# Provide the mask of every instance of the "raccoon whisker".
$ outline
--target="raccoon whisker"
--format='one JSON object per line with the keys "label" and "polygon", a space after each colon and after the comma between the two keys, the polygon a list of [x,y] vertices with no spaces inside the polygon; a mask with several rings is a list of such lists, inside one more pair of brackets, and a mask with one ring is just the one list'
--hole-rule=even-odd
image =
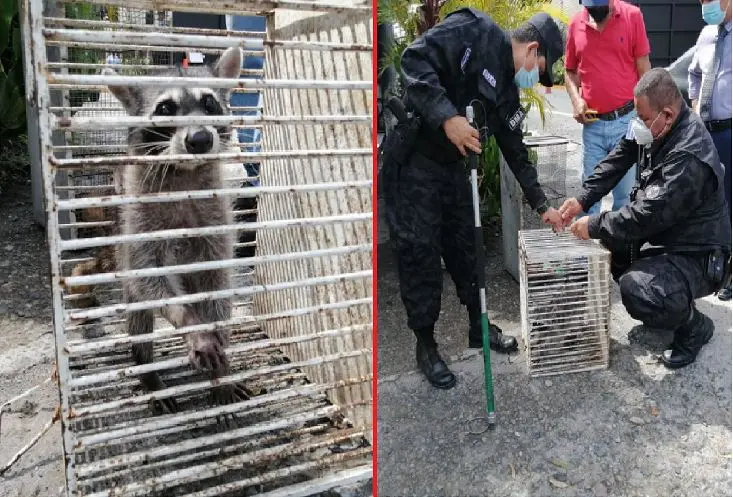
{"label": "raccoon whisker", "polygon": [[157,152],[164,149],[168,144],[157,144],[155,145],[151,145],[135,147],[134,151],[139,152],[134,155],[149,155]]}
{"label": "raccoon whisker", "polygon": [[144,188],[144,187],[149,176],[153,173],[152,176],[151,180],[155,180],[154,179],[157,174],[157,170],[159,169],[156,164],[151,164],[146,167],[146,169],[142,179],[140,183],[140,186]]}
{"label": "raccoon whisker", "polygon": [[138,144],[135,145],[135,148],[145,148],[156,147],[161,146],[159,147],[167,146],[168,142],[166,141],[161,141],[157,142],[153,142]]}
{"label": "raccoon whisker", "polygon": [[[153,163],[147,166],[145,172],[141,181],[140,182],[140,186],[144,188],[145,185],[151,172],[155,171],[151,178],[151,187],[153,182],[154,182],[158,172],[161,168],[161,165]],[[161,144],[158,144],[153,147],[152,146],[144,153],[140,156],[147,156],[153,153],[167,149],[167,144],[161,142]]]}
{"label": "raccoon whisker", "polygon": [[171,138],[170,137],[162,133],[154,128],[133,128],[128,134],[128,138],[134,133],[141,130],[145,129],[145,131],[149,133],[165,139],[167,140]]}
{"label": "raccoon whisker", "polygon": [[170,165],[170,163],[165,163],[162,170],[163,171],[161,177],[159,190],[158,194],[162,191],[163,183]]}
{"label": "raccoon whisker", "polygon": [[[160,165],[154,163],[147,166],[145,173],[140,183],[140,187],[144,187],[147,180],[151,172],[153,172],[151,179],[151,183],[157,175],[157,174],[160,169]],[[144,154],[147,155],[149,154]]]}

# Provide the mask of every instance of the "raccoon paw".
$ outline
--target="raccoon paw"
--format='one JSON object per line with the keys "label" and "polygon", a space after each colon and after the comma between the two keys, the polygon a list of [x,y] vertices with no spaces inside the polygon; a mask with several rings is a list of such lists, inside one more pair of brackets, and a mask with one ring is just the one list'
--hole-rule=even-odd
{"label": "raccoon paw", "polygon": [[151,408],[155,415],[159,415],[174,414],[178,413],[180,410],[176,401],[172,398],[167,398],[165,399],[157,399],[151,400]]}
{"label": "raccoon paw", "polygon": [[233,384],[223,385],[216,387],[212,390],[212,401],[217,404],[222,405],[226,405],[248,400],[252,397],[252,393],[241,383]]}

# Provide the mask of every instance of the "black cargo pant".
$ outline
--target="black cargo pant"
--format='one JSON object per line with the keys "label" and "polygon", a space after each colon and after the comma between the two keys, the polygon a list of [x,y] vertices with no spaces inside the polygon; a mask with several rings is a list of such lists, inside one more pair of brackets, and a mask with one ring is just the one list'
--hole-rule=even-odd
{"label": "black cargo pant", "polygon": [[642,256],[629,265],[627,254],[620,252],[612,253],[613,260],[612,271],[614,279],[619,285],[622,302],[631,317],[640,321],[650,328],[674,330],[686,323],[691,315],[695,300],[714,293],[715,286],[705,275],[707,253],[683,253]]}
{"label": "black cargo pant", "polygon": [[476,286],[476,259],[473,204],[469,170],[463,161],[448,163],[438,163],[414,151],[402,166],[392,163],[385,163],[381,178],[384,195],[386,216],[391,238],[395,242],[401,296],[408,318],[408,327],[415,331],[431,329],[438,318],[440,310],[443,278],[440,260],[442,256],[463,305],[478,305],[478,296]]}

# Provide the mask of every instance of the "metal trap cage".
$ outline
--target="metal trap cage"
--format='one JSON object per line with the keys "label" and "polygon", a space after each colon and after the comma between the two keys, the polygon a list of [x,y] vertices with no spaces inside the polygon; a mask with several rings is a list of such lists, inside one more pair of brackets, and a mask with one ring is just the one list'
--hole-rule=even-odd
{"label": "metal trap cage", "polygon": [[[505,267],[515,280],[519,282],[518,243],[517,235],[519,231],[546,228],[540,216],[531,208],[524,195],[519,184],[505,160],[501,155],[500,171],[501,175],[501,203],[503,259]],[[543,136],[526,136],[523,141],[527,147],[530,161],[535,165],[539,182],[551,207],[558,209],[567,197],[567,178],[568,160],[573,154],[571,145],[568,139],[557,136],[547,135]]]}
{"label": "metal trap cage", "polygon": [[[54,321],[67,496],[315,496],[357,483],[368,485],[372,475],[372,231],[372,65],[372,8],[370,2],[287,0],[270,1],[114,0],[95,2],[21,0],[27,94],[38,114],[54,310]],[[261,107],[228,106],[223,115],[128,116],[108,87],[115,85],[148,90],[218,89],[261,94]],[[258,141],[242,143],[235,138],[217,153],[164,155],[128,153],[127,139],[134,130],[195,125],[258,131]],[[249,246],[253,253],[180,262],[175,253],[154,265],[130,268],[120,254],[141,243],[191,243],[203,248],[227,233],[237,237],[231,249]],[[214,187],[136,192],[123,172],[163,165],[174,168],[217,164],[223,180]],[[230,47],[239,47],[243,56],[265,57],[264,70],[240,69],[239,77],[164,76],[158,71],[178,67],[183,53],[198,52],[217,59]],[[211,225],[197,223],[209,213],[202,206],[186,226],[169,227],[163,214],[159,228],[131,231],[122,228],[127,208],[160,205],[161,212],[225,202],[228,217]],[[174,291],[159,298],[125,299],[123,285],[142,279],[190,278],[226,270],[232,283],[204,291]],[[264,33],[176,27],[170,24],[174,12],[265,17]],[[189,342],[204,333],[230,333],[230,342],[221,341],[230,369],[217,378],[193,365]],[[230,302],[232,313],[222,320],[172,321],[163,316],[190,316],[212,302]],[[156,312],[152,327],[141,334],[128,333],[128,320],[133,313]],[[212,400],[211,394],[229,385],[244,385],[247,394],[224,402]],[[132,349],[152,342],[152,361],[136,361]],[[163,380],[162,388],[144,389],[139,379],[155,373]],[[237,208],[236,199],[256,199],[255,207]],[[94,14],[81,19],[70,6],[81,6]],[[243,164],[259,164],[259,176],[253,179]],[[116,75],[101,72],[114,66]]]}
{"label": "metal trap cage", "polygon": [[[527,136],[525,142],[531,160],[536,167],[538,180],[546,195],[549,203],[552,207],[559,208],[567,196],[566,174],[569,152],[568,153],[569,141],[565,138],[554,136]],[[519,229],[538,229],[544,227],[540,218],[529,206],[525,198],[523,201],[521,223]]]}
{"label": "metal trap cage", "polygon": [[519,232],[520,296],[522,331],[527,353],[527,367],[529,376],[541,376],[608,368],[609,359],[610,293],[610,252],[596,242],[578,240],[568,232],[555,234],[549,229],[523,230]]}

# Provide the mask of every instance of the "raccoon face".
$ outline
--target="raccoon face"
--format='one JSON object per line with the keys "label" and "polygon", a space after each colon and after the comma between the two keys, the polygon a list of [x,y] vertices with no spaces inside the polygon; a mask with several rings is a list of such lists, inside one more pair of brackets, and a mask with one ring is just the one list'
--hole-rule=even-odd
{"label": "raccoon face", "polygon": [[[109,89],[122,104],[129,115],[156,117],[189,116],[210,116],[230,114],[227,105],[230,89],[194,88],[147,88],[110,86]],[[130,152],[135,155],[215,154],[227,149],[233,136],[233,129],[229,126],[192,125],[175,127],[156,127],[150,126],[130,129],[129,140]],[[182,69],[167,75],[179,76],[237,78],[240,73],[242,58],[240,48],[226,49],[213,68],[197,67]],[[178,168],[191,169],[197,167],[193,164],[181,163],[173,166]],[[115,74],[110,70],[105,70],[103,74]]]}

